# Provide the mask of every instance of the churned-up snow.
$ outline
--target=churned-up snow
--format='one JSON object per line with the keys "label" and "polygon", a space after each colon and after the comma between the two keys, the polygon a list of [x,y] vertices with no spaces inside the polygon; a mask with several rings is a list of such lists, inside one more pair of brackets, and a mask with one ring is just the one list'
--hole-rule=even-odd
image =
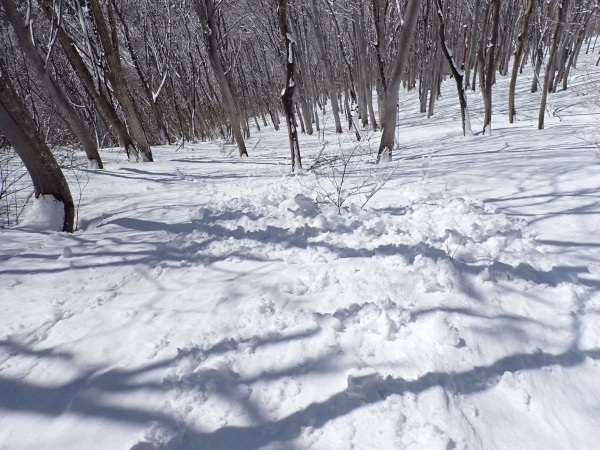
{"label": "churned-up snow", "polygon": [[[509,80],[497,74],[491,134],[463,137],[454,81],[446,82],[432,119],[419,114],[415,93],[401,93],[398,136],[400,145],[391,164],[373,165],[380,134],[364,130],[359,149],[353,133],[335,136],[329,119],[323,136],[300,136],[304,166],[317,168],[291,175],[287,132],[265,127],[249,139],[250,158],[236,158],[219,141],[152,149],[157,163],[129,164],[118,149],[102,151],[107,169],[87,171],[93,175],[82,194],[76,233],[38,230],[39,202],[28,211],[31,222],[0,231],[0,449],[545,449],[599,449],[600,438],[600,163],[588,138],[598,126],[590,105],[600,105],[585,80],[598,74],[592,57],[572,74],[570,91],[550,95],[546,130],[537,131],[538,94],[529,94],[530,77],[522,76],[517,94],[517,123],[508,125],[504,103]],[[480,96],[469,95],[472,127],[479,132],[483,116]],[[389,179],[362,209],[362,203],[379,181]],[[342,161],[354,151],[345,178]],[[337,160],[334,170],[323,162]]]}

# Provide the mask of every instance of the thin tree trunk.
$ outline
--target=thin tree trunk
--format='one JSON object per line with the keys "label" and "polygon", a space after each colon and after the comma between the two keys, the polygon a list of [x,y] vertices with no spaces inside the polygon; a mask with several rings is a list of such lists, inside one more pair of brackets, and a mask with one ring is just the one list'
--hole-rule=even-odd
{"label": "thin tree trunk", "polygon": [[[483,134],[491,132],[492,104],[492,88],[496,66],[495,58],[497,49],[498,37],[500,0],[491,0],[488,6],[491,10],[491,25],[492,27],[489,45],[485,45],[487,38],[487,27],[484,28],[481,38],[479,51],[480,77],[480,82],[485,109],[484,113]],[[488,15],[486,13],[486,22]]]}
{"label": "thin tree trunk", "polygon": [[[169,145],[172,144],[171,140],[167,131],[166,126],[161,113],[158,107],[157,103],[159,96],[153,93],[149,82],[144,75],[143,71],[136,52],[133,47],[131,40],[129,28],[120,10],[113,4],[115,7],[115,11],[124,30],[125,41],[128,51],[141,82],[149,104],[150,104],[152,111],[158,127],[161,133],[161,138],[166,141]],[[161,82],[161,88],[165,81],[164,78]],[[163,75],[168,77],[168,74]]]}
{"label": "thin tree trunk", "polygon": [[529,0],[523,16],[523,21],[520,33],[517,38],[517,42],[514,57],[509,88],[509,102],[508,106],[509,118],[509,122],[512,124],[516,115],[515,104],[515,96],[516,82],[523,50],[523,46],[527,33],[530,19],[534,6],[536,0]]}
{"label": "thin tree trunk", "polygon": [[544,51],[541,45],[537,45],[539,46],[535,52],[535,65],[532,82],[531,89],[531,93],[537,92],[539,81],[539,77],[541,70],[543,62],[543,57]]}
{"label": "thin tree trunk", "polygon": [[456,84],[459,101],[461,112],[461,123],[464,136],[467,132],[467,122],[469,131],[470,131],[470,121],[468,115],[467,100],[463,82],[464,76],[457,66],[450,49],[448,49],[445,37],[445,26],[444,9],[442,5],[442,0],[436,0],[439,28],[439,34],[442,52],[448,64]]}
{"label": "thin tree trunk", "polygon": [[[476,54],[477,32],[477,26],[479,18],[480,12],[480,8],[481,0],[476,0],[475,5],[474,13],[473,24],[471,31],[470,36],[468,47],[468,56],[466,59],[466,63],[465,74],[466,84],[465,88],[468,89],[470,85],[470,75],[471,67],[476,65]],[[472,84],[473,92],[475,89],[475,79]],[[477,70],[474,70],[475,75]]]}
{"label": "thin tree trunk", "polygon": [[282,96],[282,101],[286,118],[291,154],[292,171],[301,170],[302,166],[298,139],[298,135],[294,119],[293,102],[293,97],[296,84],[294,77],[295,75],[295,59],[294,48],[295,44],[289,32],[287,12],[287,4],[288,0],[278,0],[278,19],[280,32],[286,49],[286,71],[285,86]]}
{"label": "thin tree trunk", "polygon": [[334,81],[330,64],[330,59],[326,53],[325,48],[323,35],[321,31],[321,27],[318,22],[318,12],[316,4],[316,0],[311,0],[312,16],[311,22],[316,39],[319,57],[320,58],[328,93],[331,100],[332,112],[334,120],[336,133],[342,133],[342,129],[339,112],[339,105],[337,97],[337,90]]}
{"label": "thin tree trunk", "polygon": [[542,93],[538,118],[538,128],[543,130],[546,110],[547,96],[553,84],[556,67],[556,55],[561,37],[562,29],[566,19],[568,4],[568,0],[560,0],[560,2],[557,6],[556,17],[556,25],[552,40],[552,41],[544,78],[544,83],[542,87]]}

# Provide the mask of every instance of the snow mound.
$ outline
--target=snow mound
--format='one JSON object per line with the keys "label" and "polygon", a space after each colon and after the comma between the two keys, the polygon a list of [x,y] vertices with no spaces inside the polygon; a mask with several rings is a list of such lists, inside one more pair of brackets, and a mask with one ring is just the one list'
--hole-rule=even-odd
{"label": "snow mound", "polygon": [[42,195],[38,198],[35,198],[31,207],[26,212],[26,216],[22,223],[25,226],[37,230],[54,230],[58,231],[62,230],[64,222],[64,204],[52,195]]}

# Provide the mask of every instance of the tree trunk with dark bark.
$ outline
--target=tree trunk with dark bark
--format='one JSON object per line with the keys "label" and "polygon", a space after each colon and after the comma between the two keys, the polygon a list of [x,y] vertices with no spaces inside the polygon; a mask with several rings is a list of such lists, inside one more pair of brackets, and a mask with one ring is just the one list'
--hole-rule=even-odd
{"label": "tree trunk with dark bark", "polygon": [[295,43],[289,31],[287,12],[287,0],[278,0],[278,19],[280,32],[286,49],[286,72],[285,85],[282,96],[282,101],[287,124],[291,155],[292,171],[301,170],[302,166],[297,130],[294,118],[293,101],[293,97],[296,84],[294,79],[295,71],[295,58],[294,49]]}
{"label": "tree trunk with dark bark", "polygon": [[29,24],[24,25],[24,21],[12,0],[0,0],[0,5],[3,6],[5,14],[14,30],[20,47],[23,51],[30,62],[36,76],[41,83],[50,95],[53,101],[58,107],[65,117],[74,133],[76,134],[90,162],[99,168],[103,168],[103,164],[99,154],[97,146],[93,137],[82,120],[77,114],[66,95],[46,69],[46,65],[44,61],[37,51],[34,44],[31,39]]}
{"label": "tree trunk with dark bark", "polygon": [[544,78],[544,82],[542,86],[542,93],[538,118],[538,129],[543,129],[546,110],[547,96],[553,84],[555,71],[556,71],[556,55],[561,37],[564,24],[566,20],[568,5],[568,0],[560,0],[560,2],[556,8],[556,26],[553,35]]}
{"label": "tree trunk with dark bark", "polygon": [[221,91],[234,138],[237,144],[240,156],[248,156],[245,144],[241,130],[241,126],[238,113],[233,96],[222,61],[217,40],[217,30],[214,0],[194,0],[194,4],[196,12],[203,25],[205,39],[210,62]]}
{"label": "tree trunk with dark bark", "polygon": [[442,0],[436,0],[439,28],[439,34],[442,52],[449,66],[451,72],[455,80],[461,112],[461,120],[463,135],[466,135],[467,131],[471,132],[470,121],[468,114],[467,99],[464,87],[464,75],[457,66],[450,49],[448,48],[445,36],[445,15]]}
{"label": "tree trunk with dark bark", "polygon": [[509,88],[509,102],[508,106],[509,118],[509,122],[512,124],[516,115],[515,104],[515,96],[516,82],[523,50],[523,45],[527,34],[530,18],[535,4],[535,0],[529,0],[523,16],[523,21],[520,33],[517,38],[516,48],[514,54],[514,58]]}
{"label": "tree trunk with dark bark", "polygon": [[73,232],[75,207],[67,182],[61,169],[38,130],[34,121],[27,111],[22,101],[8,80],[4,65],[0,60],[0,131],[9,141],[23,162],[32,180],[35,195],[37,199],[42,195],[51,195],[64,205],[64,215],[62,231]]}
{"label": "tree trunk with dark bark", "polygon": [[[152,153],[145,134],[139,112],[135,104],[132,93],[127,83],[122,66],[119,48],[118,36],[112,2],[108,0],[108,24],[106,23],[105,16],[101,8],[99,0],[88,0],[90,7],[91,17],[104,51],[108,68],[106,75],[123,110],[132,137],[137,145],[136,152],[138,148],[142,155],[142,159],[146,161],[153,161]],[[139,157],[135,154],[136,159]]]}
{"label": "tree trunk with dark bark", "polygon": [[417,21],[421,8],[421,0],[409,0],[406,9],[404,16],[404,23],[398,37],[399,45],[398,51],[390,74],[386,81],[383,120],[381,124],[383,131],[379,147],[377,159],[378,164],[383,159],[387,161],[391,160],[393,149],[395,145],[395,134],[397,114],[397,106],[401,81],[408,57]]}

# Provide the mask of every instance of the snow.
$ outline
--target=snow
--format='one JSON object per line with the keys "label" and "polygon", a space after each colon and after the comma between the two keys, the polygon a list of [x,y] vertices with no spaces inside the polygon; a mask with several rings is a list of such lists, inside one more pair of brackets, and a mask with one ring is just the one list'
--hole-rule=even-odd
{"label": "snow", "polygon": [[52,195],[42,195],[33,199],[33,205],[27,211],[22,223],[23,227],[33,230],[50,230],[59,231],[63,229],[64,219],[64,204]]}
{"label": "snow", "polygon": [[[577,136],[598,125],[586,102],[598,97],[583,84],[584,66],[597,75],[594,58],[582,55],[569,92],[552,94],[549,109],[561,113],[547,118],[546,130],[537,131],[538,94],[529,94],[531,79],[524,73],[517,84],[517,123],[509,125],[505,104],[509,78],[498,75],[494,91],[494,135],[481,134],[483,107],[480,96],[471,95],[469,108],[476,135],[463,137],[454,81],[445,82],[433,118],[419,115],[415,93],[401,93],[398,165],[385,185],[362,210],[360,195],[349,197],[340,213],[319,187],[343,183],[341,190],[379,181],[373,167],[379,135],[366,136],[346,179],[326,167],[291,175],[287,132],[262,127],[247,144],[255,150],[244,160],[224,153],[221,142],[152,148],[156,163],[130,164],[118,148],[101,152],[107,168],[94,175],[83,194],[77,233],[32,232],[31,221],[51,216],[39,205],[58,211],[57,205],[38,200],[27,213],[30,223],[0,230],[0,448],[55,449],[75,448],[356,449],[595,449],[600,441],[600,256],[600,179],[595,147]],[[339,139],[326,129],[328,143],[315,136],[300,136],[305,167],[354,148],[353,134]]]}

